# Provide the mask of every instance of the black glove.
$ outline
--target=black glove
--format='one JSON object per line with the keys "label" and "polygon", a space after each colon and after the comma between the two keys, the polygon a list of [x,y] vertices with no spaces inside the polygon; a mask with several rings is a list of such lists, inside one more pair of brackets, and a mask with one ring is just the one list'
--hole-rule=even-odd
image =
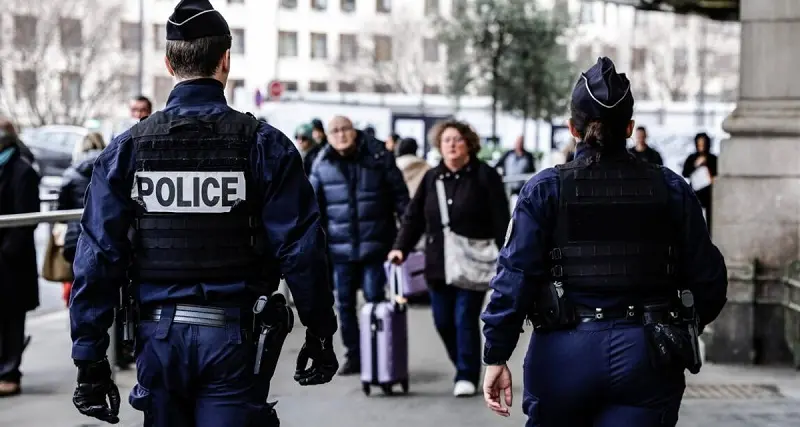
{"label": "black glove", "polygon": [[[339,364],[332,346],[332,337],[322,338],[317,337],[307,331],[305,342],[298,355],[296,370],[294,378],[301,386],[324,384],[330,382],[339,368]],[[310,368],[306,368],[310,358],[311,364]]]}
{"label": "black glove", "polygon": [[108,359],[104,359],[96,362],[74,361],[78,369],[77,385],[73,397],[73,403],[80,413],[113,424],[119,423],[118,415],[121,401],[119,391],[111,378],[111,369]]}

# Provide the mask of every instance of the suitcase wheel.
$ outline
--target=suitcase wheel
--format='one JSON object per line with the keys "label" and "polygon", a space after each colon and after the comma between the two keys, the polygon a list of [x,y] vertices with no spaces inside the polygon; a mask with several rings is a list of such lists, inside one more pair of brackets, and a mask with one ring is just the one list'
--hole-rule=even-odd
{"label": "suitcase wheel", "polygon": [[369,383],[367,382],[362,382],[362,387],[363,393],[367,396],[369,396],[371,391],[371,388]]}
{"label": "suitcase wheel", "polygon": [[384,384],[380,386],[382,387],[381,388],[383,392],[383,393],[390,396],[394,394],[393,390],[392,389],[392,384]]}
{"label": "suitcase wheel", "polygon": [[404,394],[408,394],[409,390],[409,382],[406,378],[406,380],[403,380],[401,383],[402,390]]}

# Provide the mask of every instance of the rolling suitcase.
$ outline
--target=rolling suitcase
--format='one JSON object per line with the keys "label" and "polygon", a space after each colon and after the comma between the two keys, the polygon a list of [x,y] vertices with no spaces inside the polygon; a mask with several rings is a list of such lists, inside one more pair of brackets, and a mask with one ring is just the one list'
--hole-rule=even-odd
{"label": "rolling suitcase", "polygon": [[396,266],[391,266],[389,275],[390,293],[390,300],[377,303],[367,303],[362,307],[359,317],[361,357],[361,377],[364,394],[369,395],[373,385],[379,386],[386,395],[393,395],[393,385],[400,384],[403,392],[409,393],[408,343],[407,306],[398,300],[401,277],[399,270]]}

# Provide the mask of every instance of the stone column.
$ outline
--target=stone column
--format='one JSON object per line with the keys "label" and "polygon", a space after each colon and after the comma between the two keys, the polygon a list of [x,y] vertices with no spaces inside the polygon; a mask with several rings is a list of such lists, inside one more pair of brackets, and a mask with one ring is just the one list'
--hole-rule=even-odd
{"label": "stone column", "polygon": [[800,55],[793,46],[800,37],[800,0],[741,0],[741,47],[739,100],[736,109],[722,126],[732,137],[722,142],[719,163],[719,176],[713,191],[713,237],[727,261],[730,279],[727,307],[711,327],[713,331],[707,339],[707,354],[710,361],[724,363],[757,363],[772,364],[789,362],[791,358],[784,331],[785,299],[786,290],[780,278],[786,266],[800,255]]}

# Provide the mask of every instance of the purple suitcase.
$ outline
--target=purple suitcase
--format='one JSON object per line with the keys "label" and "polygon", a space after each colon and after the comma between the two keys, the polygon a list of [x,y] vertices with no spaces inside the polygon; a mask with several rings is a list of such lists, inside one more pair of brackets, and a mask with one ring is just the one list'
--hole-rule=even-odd
{"label": "purple suitcase", "polygon": [[[395,384],[400,384],[404,393],[408,393],[409,385],[407,306],[396,299],[398,284],[396,278],[390,280],[392,290],[390,300],[377,303],[368,303],[363,306],[359,315],[361,358],[361,377],[364,394],[369,395],[372,385],[380,386],[383,392],[388,395],[394,394],[392,388]],[[394,267],[391,273],[396,273]]]}
{"label": "purple suitcase", "polygon": [[[399,286],[400,292],[397,294],[407,297],[429,292],[428,291],[427,283],[424,276],[425,268],[425,256],[423,252],[413,252],[408,254],[408,259],[399,267],[398,271],[401,277],[401,281]],[[384,267],[387,277],[391,277],[393,264],[389,261],[385,261]]]}

